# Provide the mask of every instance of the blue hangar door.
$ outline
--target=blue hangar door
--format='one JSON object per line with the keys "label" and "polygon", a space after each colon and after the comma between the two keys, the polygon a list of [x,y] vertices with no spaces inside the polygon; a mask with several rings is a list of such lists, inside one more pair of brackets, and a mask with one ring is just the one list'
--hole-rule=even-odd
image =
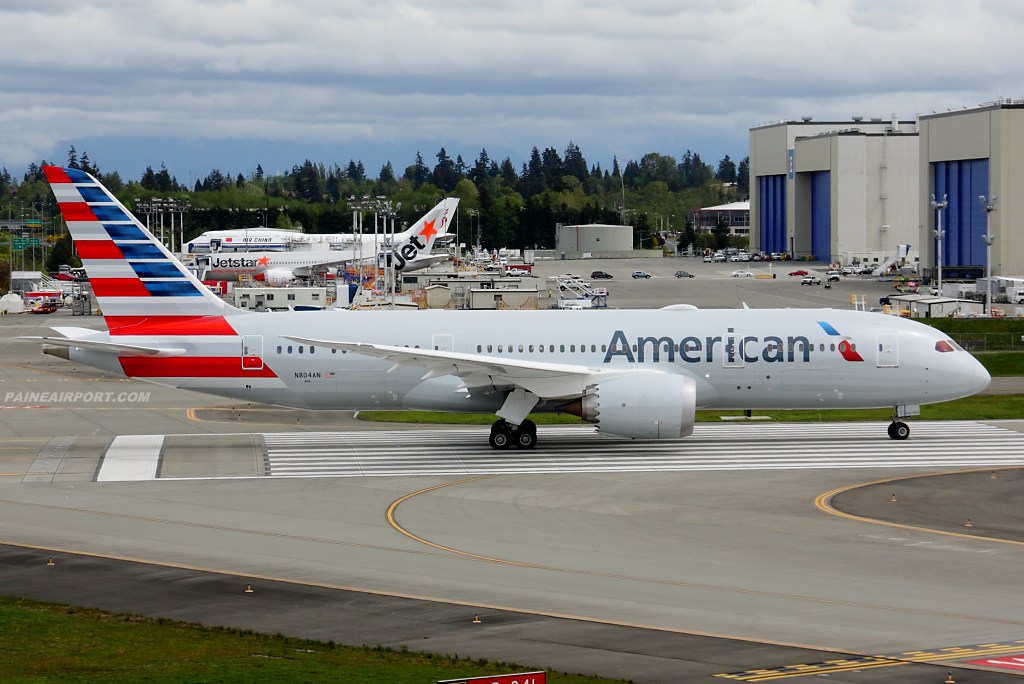
{"label": "blue hangar door", "polygon": [[831,259],[831,196],[830,171],[812,173],[811,202],[811,224],[812,250],[815,260],[830,263]]}
{"label": "blue hangar door", "polygon": [[983,238],[986,231],[986,216],[979,200],[980,195],[989,196],[989,159],[978,159],[934,163],[935,196],[941,200],[943,195],[948,195],[948,206],[942,216],[942,227],[945,233],[943,244],[943,265],[948,266],[981,265],[985,264],[985,246]]}
{"label": "blue hangar door", "polygon": [[786,196],[785,175],[759,176],[760,222],[760,250],[771,253],[783,253],[787,252],[786,237]]}

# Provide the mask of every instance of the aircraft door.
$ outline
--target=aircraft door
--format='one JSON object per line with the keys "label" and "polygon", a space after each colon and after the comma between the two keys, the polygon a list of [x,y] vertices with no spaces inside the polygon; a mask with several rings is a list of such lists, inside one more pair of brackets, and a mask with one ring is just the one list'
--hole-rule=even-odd
{"label": "aircraft door", "polygon": [[248,335],[242,337],[242,368],[245,370],[262,370],[264,366],[263,361],[263,337],[259,335]]}
{"label": "aircraft door", "polygon": [[877,348],[877,367],[898,367],[898,332],[882,332],[876,334]]}
{"label": "aircraft door", "polygon": [[454,352],[454,335],[448,334],[436,334],[432,336],[432,348],[437,351],[441,351]]}
{"label": "aircraft door", "polygon": [[726,335],[723,336],[723,368],[744,368],[743,340],[744,337],[742,333],[736,333],[733,329],[729,329]]}

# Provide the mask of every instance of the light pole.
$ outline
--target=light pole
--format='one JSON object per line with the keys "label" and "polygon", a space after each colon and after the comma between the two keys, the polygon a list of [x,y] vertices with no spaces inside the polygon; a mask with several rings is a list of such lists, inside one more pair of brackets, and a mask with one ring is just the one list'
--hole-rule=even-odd
{"label": "light pole", "polygon": [[986,244],[986,303],[985,312],[987,316],[991,316],[991,294],[992,290],[991,277],[991,247],[995,239],[991,232],[991,213],[996,210],[996,204],[998,200],[998,196],[992,196],[991,201],[987,201],[985,195],[980,195],[979,199],[986,214],[986,234],[982,237]]}
{"label": "light pole", "polygon": [[948,205],[948,197],[945,193],[941,202],[937,202],[933,193],[931,203],[933,210],[937,212],[936,216],[937,226],[934,232],[937,243],[937,258],[936,256],[937,272],[938,296],[942,297],[942,245],[944,236],[944,232],[941,227],[941,220],[942,212]]}

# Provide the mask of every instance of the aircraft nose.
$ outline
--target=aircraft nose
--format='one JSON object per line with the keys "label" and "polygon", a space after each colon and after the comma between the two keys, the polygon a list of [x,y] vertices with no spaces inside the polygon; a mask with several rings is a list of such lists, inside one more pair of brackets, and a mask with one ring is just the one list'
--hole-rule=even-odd
{"label": "aircraft nose", "polygon": [[991,376],[987,370],[977,359],[973,359],[975,367],[974,370],[972,388],[972,394],[980,392],[988,387],[991,381]]}

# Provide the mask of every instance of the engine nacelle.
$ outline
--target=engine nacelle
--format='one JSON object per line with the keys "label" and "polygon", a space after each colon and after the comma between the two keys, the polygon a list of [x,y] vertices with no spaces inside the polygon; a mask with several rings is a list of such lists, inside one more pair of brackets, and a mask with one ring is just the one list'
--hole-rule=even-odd
{"label": "engine nacelle", "polygon": [[585,421],[596,423],[601,433],[624,437],[646,439],[678,439],[692,434],[695,420],[696,396],[696,381],[688,376],[660,373],[637,373],[615,376],[598,382],[589,388],[579,405],[581,416]]}

